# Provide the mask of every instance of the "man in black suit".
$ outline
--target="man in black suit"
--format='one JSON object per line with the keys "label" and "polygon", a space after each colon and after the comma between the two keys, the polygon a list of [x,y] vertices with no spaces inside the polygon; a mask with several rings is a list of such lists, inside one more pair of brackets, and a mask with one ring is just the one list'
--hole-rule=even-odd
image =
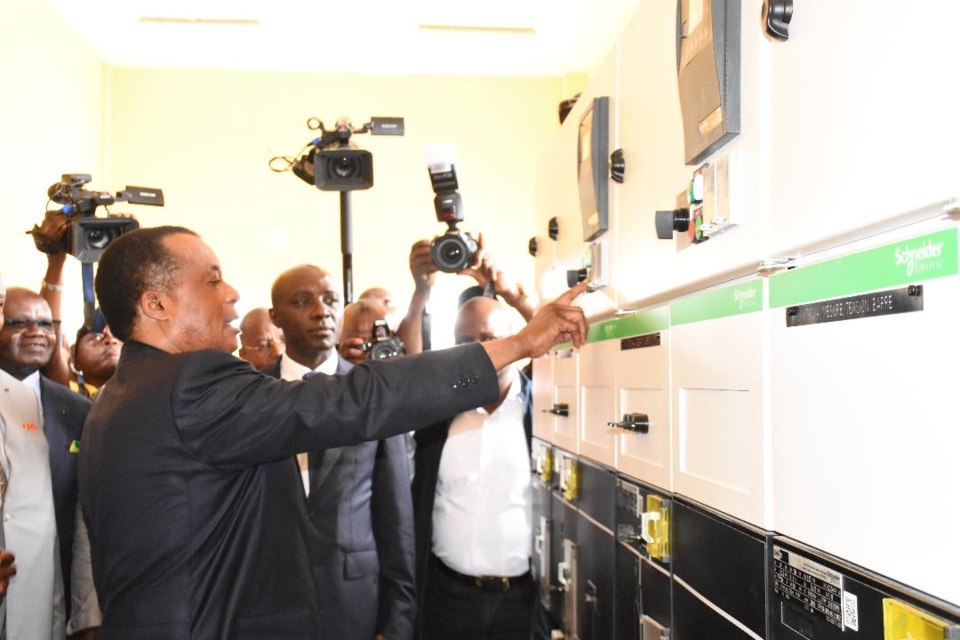
{"label": "man in black suit", "polygon": [[[402,435],[355,445],[297,454],[311,523],[311,546],[320,607],[320,627],[324,636],[341,640],[409,640],[412,636],[415,612],[413,519],[405,441]],[[339,356],[336,349],[344,309],[339,284],[329,273],[313,265],[300,265],[281,274],[272,286],[270,318],[284,333],[287,352],[263,371],[269,375],[287,380],[301,380],[305,375],[346,373],[353,365]]]}
{"label": "man in black suit", "polygon": [[113,241],[101,256],[95,287],[106,321],[124,345],[117,372],[99,396],[85,427],[80,456],[81,500],[92,543],[94,574],[103,612],[100,639],[231,638],[313,638],[321,636],[308,547],[308,522],[293,457],[296,453],[381,439],[497,399],[496,370],[518,359],[540,355],[556,342],[583,343],[587,331],[583,312],[569,303],[585,288],[577,286],[539,313],[521,333],[507,339],[355,367],[343,376],[313,376],[302,382],[276,381],[229,354],[236,348],[236,291],[223,280],[216,256],[194,232],[174,226],[134,230]]}
{"label": "man in black suit", "polygon": [[[23,288],[16,287],[8,289],[4,315],[4,325],[0,332],[0,368],[33,389],[39,399],[43,417],[42,434],[46,441],[47,461],[36,457],[31,452],[39,451],[39,443],[27,443],[21,454],[29,469],[21,469],[11,477],[11,497],[14,482],[30,482],[29,494],[19,488],[17,505],[12,498],[6,509],[23,530],[18,533],[34,551],[29,554],[14,547],[18,535],[16,527],[7,537],[7,542],[17,555],[21,578],[11,587],[8,630],[30,635],[50,626],[39,621],[50,618],[54,592],[61,581],[64,610],[51,612],[55,629],[62,625],[66,615],[71,616],[69,631],[87,629],[99,625],[99,612],[94,601],[91,609],[79,607],[71,611],[72,588],[76,587],[84,593],[91,592],[89,567],[82,568],[73,576],[74,541],[77,512],[77,453],[83,425],[90,407],[90,401],[42,375],[39,370],[48,363],[57,347],[55,327],[49,305],[40,295]],[[59,563],[53,563],[47,552],[59,546]],[[25,616],[24,626],[17,632],[15,618]],[[44,515],[49,505],[53,507],[52,523]],[[30,607],[27,611],[17,611],[18,607]],[[8,429],[16,429],[21,425],[8,425]],[[49,589],[54,589],[49,598],[45,597]],[[19,508],[23,514],[12,513]]]}

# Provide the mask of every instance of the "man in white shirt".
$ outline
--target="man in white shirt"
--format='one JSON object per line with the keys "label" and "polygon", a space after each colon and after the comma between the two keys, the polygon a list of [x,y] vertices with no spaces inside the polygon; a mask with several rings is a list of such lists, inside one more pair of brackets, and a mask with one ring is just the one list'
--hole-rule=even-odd
{"label": "man in white shirt", "polygon": [[[530,426],[530,384],[518,369],[512,365],[497,371],[501,394],[498,403],[467,412],[418,432],[413,489],[417,544],[417,580],[420,605],[418,629],[423,640],[470,639],[529,640],[537,588],[530,572],[532,532],[532,495],[529,458]],[[455,329],[456,343],[482,342],[512,334],[509,312],[496,299],[482,296],[469,299],[460,309]]]}

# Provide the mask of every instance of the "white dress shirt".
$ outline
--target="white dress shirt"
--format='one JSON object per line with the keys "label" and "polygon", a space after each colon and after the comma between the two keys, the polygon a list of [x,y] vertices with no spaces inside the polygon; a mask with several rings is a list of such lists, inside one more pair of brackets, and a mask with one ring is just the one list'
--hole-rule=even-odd
{"label": "white dress shirt", "polygon": [[520,397],[521,381],[514,369],[513,382],[503,402],[492,414],[481,408],[459,414],[452,422],[441,456],[433,514],[433,553],[451,568],[461,573],[474,576],[518,576],[528,571],[532,536],[532,495],[529,454],[523,425],[524,407]]}
{"label": "white dress shirt", "polygon": [[[281,356],[280,369],[280,379],[291,381],[302,380],[307,374],[320,373],[331,375],[336,374],[339,362],[338,354],[334,352],[331,356],[319,364],[315,369],[311,369],[293,360],[285,353]],[[298,453],[297,458],[305,493],[309,496],[309,466],[307,453]]]}

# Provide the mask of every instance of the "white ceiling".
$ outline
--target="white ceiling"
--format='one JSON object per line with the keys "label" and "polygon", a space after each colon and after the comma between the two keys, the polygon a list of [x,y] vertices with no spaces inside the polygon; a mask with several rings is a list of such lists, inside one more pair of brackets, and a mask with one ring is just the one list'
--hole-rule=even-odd
{"label": "white ceiling", "polygon": [[50,0],[76,31],[110,65],[127,67],[196,68],[309,71],[323,73],[427,74],[514,76],[562,76],[568,73],[589,72],[600,62],[641,0],[485,0],[481,2],[426,0],[379,0],[353,4],[311,0]]}

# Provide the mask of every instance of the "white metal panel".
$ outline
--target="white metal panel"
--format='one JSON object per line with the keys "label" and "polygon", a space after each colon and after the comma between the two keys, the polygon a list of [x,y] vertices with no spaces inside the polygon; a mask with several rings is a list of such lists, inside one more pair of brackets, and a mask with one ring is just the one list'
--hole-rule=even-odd
{"label": "white metal panel", "polygon": [[677,193],[683,190],[690,178],[691,168],[684,165],[684,145],[677,84],[675,41],[676,2],[643,2],[621,37],[619,88],[619,141],[625,155],[625,181],[615,187],[618,197],[615,237],[615,272],[631,275],[615,279],[619,307],[674,286],[674,274],[668,266],[677,260],[675,242],[658,240],[655,228],[655,210],[672,208]]}
{"label": "white metal panel", "polygon": [[[617,48],[615,45],[594,73],[584,91],[562,125],[557,141],[557,208],[560,225],[560,233],[554,267],[555,273],[554,278],[561,276],[565,278],[566,270],[581,269],[590,244],[584,241],[577,172],[577,145],[580,119],[593,98],[607,96],[610,104],[609,119],[610,151],[616,148],[617,94],[616,78],[618,61]],[[607,313],[615,308],[615,291],[612,286],[583,295],[577,301],[589,317]],[[608,222],[611,228],[616,217],[616,205],[615,190],[610,186]],[[609,231],[596,240],[608,242],[607,251],[613,251],[611,244],[612,235]],[[617,279],[612,266],[607,278],[612,281]],[[607,173],[608,186],[614,184]],[[613,265],[614,260],[608,260],[608,264]]]}
{"label": "white metal panel", "polygon": [[660,331],[660,346],[619,351],[616,360],[618,400],[617,409],[618,420],[626,413],[645,413],[649,419],[649,429],[647,433],[636,433],[622,432],[617,435],[617,455],[616,462],[618,471],[668,491],[673,491],[671,472],[672,465],[670,421],[670,378],[669,374],[670,330]]}
{"label": "white metal panel", "polygon": [[955,276],[923,282],[923,311],[787,328],[783,308],[770,310],[771,360],[771,412],[774,428],[772,445],[775,530],[952,603],[960,603],[960,556],[955,551],[954,533],[960,528],[960,510],[956,509],[957,464],[960,441],[957,414],[957,384],[953,369],[960,346],[957,319],[960,314],[960,278]]}
{"label": "white metal panel", "polygon": [[581,393],[579,444],[579,454],[613,468],[616,461],[615,431],[607,423],[616,421],[616,402],[615,365],[619,342],[614,339],[588,343],[580,348],[580,372],[579,377]]}
{"label": "white metal panel", "polygon": [[655,210],[674,210],[677,194],[686,190],[697,167],[684,165],[675,50],[676,2],[643,3],[621,39],[621,66],[620,143],[627,157],[626,179],[620,190],[615,263],[618,271],[632,275],[617,281],[620,307],[630,307],[632,302],[696,282],[711,275],[756,264],[764,253],[768,190],[769,138],[769,97],[770,45],[757,26],[761,2],[742,2],[741,99],[742,126],[740,134],[704,161],[712,164],[722,158],[733,158],[737,169],[729,186],[731,200],[738,203],[737,216],[743,223],[712,237],[709,241],[677,251],[675,240],[656,240]]}
{"label": "white metal panel", "polygon": [[554,416],[550,411],[553,407],[554,390],[553,385],[553,356],[551,352],[532,361],[532,382],[533,386],[532,393],[532,423],[533,435],[548,442],[552,442]]}
{"label": "white metal panel", "polygon": [[554,416],[552,426],[552,433],[548,440],[558,446],[572,453],[578,453],[579,397],[578,367],[579,361],[579,354],[573,348],[556,352],[553,365],[554,393],[554,403],[559,404],[566,404],[569,412],[567,416]]}
{"label": "white metal panel", "polygon": [[764,317],[760,312],[675,326],[671,328],[671,363],[673,410],[673,462],[674,490],[757,526],[769,528],[771,517],[768,501],[768,431],[764,418]]}
{"label": "white metal panel", "polygon": [[950,30],[960,22],[960,3],[945,1],[924,3],[860,0],[841,2],[812,2],[798,6],[792,22],[789,42],[773,45],[772,66],[772,252],[777,253],[960,195],[960,175],[957,150],[960,144],[954,85],[944,72],[960,65],[960,52]]}

